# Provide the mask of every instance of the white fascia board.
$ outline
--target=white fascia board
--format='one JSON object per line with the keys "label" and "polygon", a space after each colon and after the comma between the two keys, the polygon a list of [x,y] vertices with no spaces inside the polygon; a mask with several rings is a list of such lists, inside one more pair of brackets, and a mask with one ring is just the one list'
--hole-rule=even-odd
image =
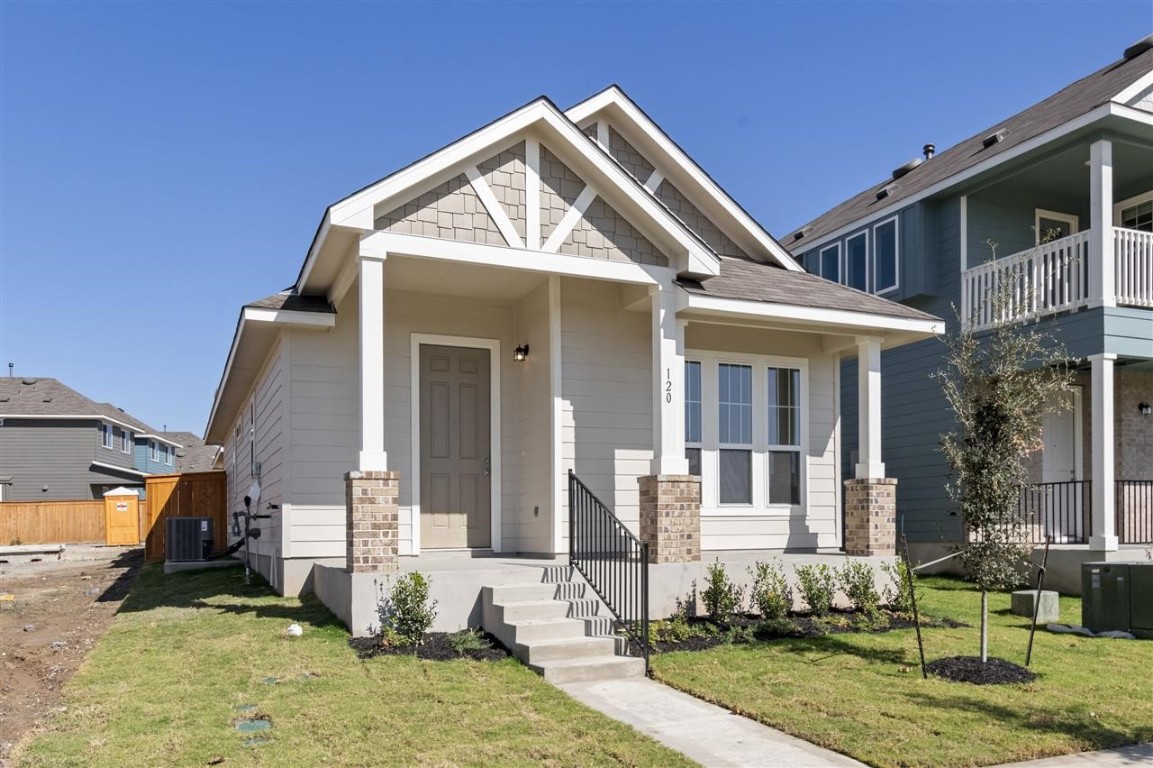
{"label": "white fascia board", "polygon": [[336,317],[334,313],[314,312],[265,308],[244,307],[242,320],[246,322],[267,322],[285,326],[326,329],[335,327]]}
{"label": "white fascia board", "polygon": [[207,443],[220,404],[220,399],[231,373],[232,368],[240,343],[244,325],[244,315],[243,310],[239,316],[233,338],[222,375],[215,392],[210,415],[204,433],[205,439]]}
{"label": "white fascia board", "polygon": [[133,435],[138,438],[147,438],[155,440],[177,448],[183,448],[184,446],[172,440],[156,434],[137,432]]}
{"label": "white fascia board", "polygon": [[[801,246],[805,252],[839,239],[848,233],[872,224],[924,199],[931,197],[1004,163],[1017,158],[1042,146],[1114,114],[1120,114],[1116,109],[1119,105],[1105,104],[1075,119],[943,180],[909,197],[898,200],[874,212],[870,216],[860,218],[812,241],[803,242]],[[1140,110],[1124,107],[1126,111],[1137,115],[1144,114]]]}
{"label": "white fascia board", "polygon": [[297,287],[305,284],[313,266],[326,241],[331,227],[332,213],[332,205],[325,210],[322,221],[312,242],[296,283]]}
{"label": "white fascia board", "polygon": [[889,331],[920,333],[928,336],[945,334],[945,322],[941,320],[924,320],[826,308],[806,307],[774,303],[704,296],[685,292],[686,300],[682,302],[685,309],[770,319],[795,321],[828,326],[832,328],[851,328],[856,332]]}
{"label": "white fascia board", "polygon": [[726,193],[689,157],[674,143],[624,94],[615,85],[568,110],[565,115],[574,123],[578,124],[595,114],[611,106],[615,107],[626,116],[629,121],[648,138],[685,174],[711,197],[714,202],[745,228],[762,247],[776,258],[781,266],[791,271],[804,271],[803,267]]}
{"label": "white fascia board", "polygon": [[449,261],[541,273],[579,277],[617,282],[650,285],[671,281],[675,276],[674,270],[669,268],[603,260],[565,254],[520,250],[499,246],[380,231],[364,236],[360,244],[360,255],[364,258],[378,258],[395,255]]}
{"label": "white fascia board", "polygon": [[92,461],[90,466],[95,466],[104,469],[108,469],[123,473],[136,475],[143,477],[147,477],[152,474],[129,468],[113,465],[97,461]]}
{"label": "white fascia board", "polygon": [[1121,104],[1126,105],[1147,89],[1153,86],[1153,70],[1140,77],[1112,98],[1110,101]]}
{"label": "white fascia board", "polygon": [[1148,112],[1125,105],[1124,104],[1109,104],[1111,115],[1130,120],[1149,126],[1153,126],[1153,113]]}
{"label": "white fascia board", "polygon": [[173,445],[179,445],[163,438],[142,432],[138,426],[129,423],[100,413],[76,414],[34,414],[0,413],[0,419],[53,420],[95,420],[109,423],[132,432],[134,436],[142,436],[153,437]]}

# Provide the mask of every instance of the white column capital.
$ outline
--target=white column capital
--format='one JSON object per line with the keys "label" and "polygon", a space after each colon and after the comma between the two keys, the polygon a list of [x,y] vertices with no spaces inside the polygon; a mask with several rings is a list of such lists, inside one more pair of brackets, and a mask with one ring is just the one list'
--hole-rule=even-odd
{"label": "white column capital", "polygon": [[1091,362],[1108,361],[1114,361],[1118,359],[1118,355],[1115,353],[1096,353],[1088,356],[1088,360]]}
{"label": "white column capital", "polygon": [[388,253],[386,249],[376,236],[378,232],[369,232],[361,235],[358,245],[357,256],[358,260],[374,260],[382,262],[387,259]]}

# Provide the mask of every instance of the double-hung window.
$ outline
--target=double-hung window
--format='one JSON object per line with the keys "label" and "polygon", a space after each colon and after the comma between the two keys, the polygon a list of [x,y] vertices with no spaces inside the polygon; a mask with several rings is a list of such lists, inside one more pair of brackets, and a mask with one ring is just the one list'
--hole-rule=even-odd
{"label": "double-hung window", "polygon": [[101,438],[102,446],[109,449],[113,448],[113,426],[106,424],[101,424]]}
{"label": "double-hung window", "polygon": [[800,504],[801,431],[800,396],[800,369],[770,366],[767,370],[767,443],[769,483],[768,500],[769,504]]}
{"label": "double-hung window", "polygon": [[131,453],[133,449],[134,441],[133,433],[129,431],[124,431],[122,434],[121,451],[126,454]]}
{"label": "double-hung window", "polygon": [[165,446],[164,461],[165,465],[172,465],[173,461],[174,449],[169,446]]}
{"label": "double-hung window", "polygon": [[845,240],[845,261],[846,284],[851,287],[866,292],[870,290],[869,275],[869,253],[867,232],[862,232]]}
{"label": "double-hung window", "polygon": [[718,484],[720,504],[751,504],[753,500],[752,474],[753,434],[753,395],[752,388],[753,366],[740,364],[720,363],[717,368],[718,384]]}
{"label": "double-hung window", "polygon": [[157,442],[153,441],[149,441],[150,453],[151,460],[158,462],[159,460],[159,446]]}
{"label": "double-hung window", "polygon": [[875,293],[882,294],[898,287],[898,257],[897,218],[893,217],[873,227],[873,241],[874,267],[873,284]]}
{"label": "double-hung window", "polygon": [[820,276],[834,282],[841,282],[840,244],[836,243],[828,247],[821,249],[819,256],[819,272]]}
{"label": "double-hung window", "polygon": [[685,428],[686,458],[688,462],[689,474],[701,476],[702,429],[702,394],[701,361],[685,361]]}

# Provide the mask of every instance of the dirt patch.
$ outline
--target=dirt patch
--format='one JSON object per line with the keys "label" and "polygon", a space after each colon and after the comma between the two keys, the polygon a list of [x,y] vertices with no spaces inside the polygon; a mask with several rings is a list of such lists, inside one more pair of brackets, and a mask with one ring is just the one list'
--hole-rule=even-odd
{"label": "dirt patch", "polygon": [[17,561],[0,564],[0,595],[12,595],[0,601],[0,768],[6,766],[15,745],[61,706],[61,689],[110,624],[144,560],[142,548],[80,546],[67,548],[62,560],[52,555],[39,562]]}
{"label": "dirt patch", "polygon": [[982,662],[979,657],[965,656],[957,656],[932,661],[926,665],[927,671],[936,676],[955,682],[962,682],[980,685],[993,684],[1011,684],[1032,682],[1036,678],[1036,674],[1025,668],[1003,659],[990,657],[986,662]]}
{"label": "dirt patch", "polygon": [[464,658],[480,661],[498,661],[508,658],[510,654],[497,638],[486,632],[468,632],[472,637],[462,644],[460,638],[462,633],[449,633],[437,632],[426,634],[422,643],[418,646],[381,646],[379,636],[349,639],[349,643],[361,659],[365,659],[380,655],[415,655],[422,659],[436,661],[447,661]]}

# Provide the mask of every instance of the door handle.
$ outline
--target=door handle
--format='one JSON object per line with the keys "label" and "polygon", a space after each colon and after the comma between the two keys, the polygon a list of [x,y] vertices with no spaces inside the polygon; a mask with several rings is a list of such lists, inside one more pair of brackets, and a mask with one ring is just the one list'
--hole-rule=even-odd
{"label": "door handle", "polygon": [[489,476],[491,471],[490,468],[490,457],[486,457],[483,461],[483,476]]}

